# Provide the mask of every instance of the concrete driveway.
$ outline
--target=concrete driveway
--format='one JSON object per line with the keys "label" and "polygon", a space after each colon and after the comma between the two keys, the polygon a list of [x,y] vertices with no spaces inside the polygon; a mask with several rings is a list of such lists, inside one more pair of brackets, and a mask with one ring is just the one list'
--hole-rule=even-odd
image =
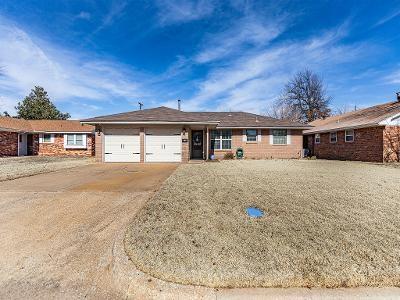
{"label": "concrete driveway", "polygon": [[133,164],[128,165],[118,164],[97,164],[7,181],[0,183],[0,234],[1,238],[0,249],[0,299],[43,298],[113,298],[125,296],[129,287],[129,276],[121,275],[116,260],[121,260],[121,265],[128,263],[123,251],[121,238],[129,222],[144,203],[176,168],[177,164],[149,164],[145,165]]}

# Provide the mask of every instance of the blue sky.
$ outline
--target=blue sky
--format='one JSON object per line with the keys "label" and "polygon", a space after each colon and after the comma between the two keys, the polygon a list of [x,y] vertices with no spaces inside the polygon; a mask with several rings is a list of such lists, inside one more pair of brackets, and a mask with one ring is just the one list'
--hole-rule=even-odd
{"label": "blue sky", "polygon": [[183,110],[239,110],[264,113],[281,92],[284,85],[294,73],[307,67],[320,74],[324,79],[329,93],[333,98],[332,107],[362,107],[394,100],[396,91],[400,91],[400,1],[235,1],[167,1],[115,0],[111,1],[89,0],[26,1],[3,0],[0,5],[0,64],[4,74],[0,78],[0,109],[12,112],[16,103],[24,98],[34,85],[41,85],[48,91],[51,98],[62,111],[70,112],[74,119],[138,109],[138,99],[148,108],[161,105],[176,107],[176,99],[182,99]]}

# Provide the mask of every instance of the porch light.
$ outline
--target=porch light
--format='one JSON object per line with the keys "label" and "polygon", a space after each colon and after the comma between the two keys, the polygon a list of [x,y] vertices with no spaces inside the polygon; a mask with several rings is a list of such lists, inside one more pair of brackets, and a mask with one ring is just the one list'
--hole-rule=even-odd
{"label": "porch light", "polygon": [[182,133],[183,131],[183,135],[186,135],[186,128],[183,128],[183,129]]}

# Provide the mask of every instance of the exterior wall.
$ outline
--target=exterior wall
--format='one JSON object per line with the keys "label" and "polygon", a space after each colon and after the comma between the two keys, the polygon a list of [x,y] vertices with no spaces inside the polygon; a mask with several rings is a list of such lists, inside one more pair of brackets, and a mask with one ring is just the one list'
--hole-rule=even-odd
{"label": "exterior wall", "polygon": [[[244,158],[251,159],[281,159],[300,158],[301,156],[303,140],[302,130],[290,130],[291,143],[287,145],[274,145],[270,143],[270,129],[261,129],[261,141],[257,142],[249,142],[243,141],[243,129],[232,129],[232,150],[214,150],[215,158],[222,159],[226,153],[232,152],[235,154],[238,147],[242,147],[244,151]],[[211,145],[211,140],[208,144]]]}
{"label": "exterior wall", "polygon": [[190,143],[189,136],[189,130],[187,129],[184,131],[182,131],[182,163],[186,163],[189,162],[190,158],[190,151],[189,147]]}
{"label": "exterior wall", "polygon": [[96,125],[95,140],[95,161],[98,162],[104,162],[103,147],[104,134],[101,127],[97,126]]}
{"label": "exterior wall", "polygon": [[400,160],[400,126],[386,126],[383,133],[383,148],[384,146],[383,155],[383,160],[386,162],[399,162]]}
{"label": "exterior wall", "polygon": [[87,134],[87,149],[68,149],[64,148],[64,133],[60,134],[54,134],[54,143],[39,143],[38,155],[43,156],[93,156],[95,147],[95,140],[93,134]]}
{"label": "exterior wall", "polygon": [[18,156],[18,133],[14,132],[5,132],[0,131],[0,156]]}
{"label": "exterior wall", "polygon": [[[337,131],[337,143],[330,143],[330,133],[320,133],[321,141],[318,145],[314,141],[315,135],[309,135],[309,145],[313,145],[313,149],[310,149],[312,154],[319,158],[325,159],[348,160],[374,162],[383,162],[383,135],[384,127],[373,127],[369,128],[354,129],[355,138],[353,142],[345,142],[345,130]],[[310,139],[313,139],[312,144],[310,144]]]}

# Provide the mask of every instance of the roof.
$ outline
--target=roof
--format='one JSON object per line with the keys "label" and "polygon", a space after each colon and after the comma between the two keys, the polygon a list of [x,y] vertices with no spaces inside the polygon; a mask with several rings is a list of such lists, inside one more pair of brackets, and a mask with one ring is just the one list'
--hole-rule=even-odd
{"label": "roof", "polygon": [[8,117],[0,117],[0,131],[25,132],[83,132],[94,132],[94,126],[88,125],[82,125],[79,120],[30,120],[20,119]]}
{"label": "roof", "polygon": [[245,112],[186,112],[162,106],[160,107],[135,111],[96,117],[80,121],[83,123],[95,124],[108,123],[150,123],[154,124],[161,123],[189,123],[213,124],[220,128],[229,128],[268,127],[280,127],[303,128],[307,128],[311,126],[286,120],[281,120]]}
{"label": "roof", "polygon": [[382,122],[390,118],[395,116],[400,113],[400,101],[396,101],[392,102],[374,106],[359,110],[340,115],[330,117],[323,119],[316,120],[308,124],[315,126],[311,129],[304,131],[304,134],[309,134],[349,128],[359,128],[377,126],[383,125]]}

